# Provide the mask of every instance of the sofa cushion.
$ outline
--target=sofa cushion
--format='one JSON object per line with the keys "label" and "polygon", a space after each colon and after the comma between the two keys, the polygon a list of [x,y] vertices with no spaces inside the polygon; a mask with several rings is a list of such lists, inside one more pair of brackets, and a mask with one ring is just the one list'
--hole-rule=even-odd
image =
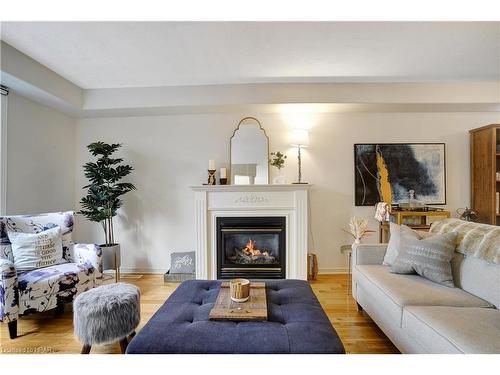
{"label": "sofa cushion", "polygon": [[456,236],[456,232],[452,232],[430,237],[422,240],[403,237],[400,240],[399,252],[391,267],[391,272],[401,274],[411,274],[416,273],[425,278],[445,286],[454,287],[451,264],[450,262],[454,253],[454,243]]}
{"label": "sofa cushion", "polygon": [[388,301],[378,301],[384,304],[388,314],[390,314],[397,324],[401,325],[402,309],[406,306],[445,306],[468,307],[492,307],[490,303],[481,299],[458,288],[451,288],[437,284],[418,275],[402,275],[390,273],[390,269],[388,266],[376,265],[358,265],[355,269],[356,281],[363,288],[376,298],[386,298]]}
{"label": "sofa cushion", "polygon": [[409,306],[404,309],[402,327],[412,339],[424,344],[430,353],[500,353],[500,311],[492,308],[472,308],[437,306]]}

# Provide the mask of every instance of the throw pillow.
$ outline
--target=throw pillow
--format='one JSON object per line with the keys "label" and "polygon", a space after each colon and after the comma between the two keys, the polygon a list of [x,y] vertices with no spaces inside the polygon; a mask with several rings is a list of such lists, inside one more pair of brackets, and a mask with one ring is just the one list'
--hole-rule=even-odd
{"label": "throw pillow", "polygon": [[400,225],[390,222],[390,237],[385,256],[384,255],[383,265],[392,265],[397,256],[400,245],[400,240],[402,236],[406,236],[410,238],[417,239],[421,239],[418,233],[412,229],[405,225]]}
{"label": "throw pillow", "polygon": [[59,264],[64,262],[63,255],[61,228],[59,226],[37,233],[9,232],[7,234],[11,243],[15,267],[19,271],[27,271]]}
{"label": "throw pillow", "polygon": [[407,274],[416,273],[423,277],[440,284],[450,287],[454,287],[451,263],[455,248],[456,232],[452,232],[444,234],[437,235],[420,240],[406,237],[401,237],[399,252],[391,267],[391,272],[401,274]]}
{"label": "throw pillow", "polygon": [[179,273],[195,273],[195,252],[182,252],[178,253],[171,253],[171,266],[170,273],[174,274]]}

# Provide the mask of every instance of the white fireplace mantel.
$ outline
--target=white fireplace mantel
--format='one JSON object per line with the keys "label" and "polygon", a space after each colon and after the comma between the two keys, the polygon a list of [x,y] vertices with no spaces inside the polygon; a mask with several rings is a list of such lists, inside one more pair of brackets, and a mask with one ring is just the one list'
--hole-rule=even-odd
{"label": "white fireplace mantel", "polygon": [[218,217],[282,216],[286,218],[286,278],[307,280],[308,215],[308,191],[311,185],[307,184],[287,184],[285,185],[218,185],[212,186],[206,185],[190,187],[195,193],[196,260],[196,279],[216,279],[216,221]]}

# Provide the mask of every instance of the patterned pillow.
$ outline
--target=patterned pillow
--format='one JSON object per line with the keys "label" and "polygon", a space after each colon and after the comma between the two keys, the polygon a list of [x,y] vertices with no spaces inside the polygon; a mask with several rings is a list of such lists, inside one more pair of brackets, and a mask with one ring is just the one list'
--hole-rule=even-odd
{"label": "patterned pillow", "polygon": [[14,264],[17,271],[27,271],[56,265],[64,262],[62,246],[61,230],[58,226],[39,233],[8,232],[8,236],[11,243],[14,260]]}
{"label": "patterned pillow", "polygon": [[395,260],[391,266],[391,272],[401,274],[409,274],[416,273],[423,277],[440,284],[450,287],[454,287],[451,264],[451,260],[453,256],[455,247],[455,242],[457,235],[456,231],[444,234],[436,235],[421,240],[405,237],[401,237],[399,252]]}
{"label": "patterned pillow", "polygon": [[195,273],[195,252],[182,252],[178,253],[171,253],[171,265],[170,272],[171,274],[182,273]]}
{"label": "patterned pillow", "polygon": [[38,233],[57,226],[61,228],[63,252],[63,256],[67,261],[71,261],[71,256],[70,251],[72,243],[72,235],[74,219],[74,214],[71,210],[66,212],[49,213],[43,214],[21,215],[0,217],[0,258],[6,258],[13,262],[14,260],[11,245],[7,233],[8,232]]}

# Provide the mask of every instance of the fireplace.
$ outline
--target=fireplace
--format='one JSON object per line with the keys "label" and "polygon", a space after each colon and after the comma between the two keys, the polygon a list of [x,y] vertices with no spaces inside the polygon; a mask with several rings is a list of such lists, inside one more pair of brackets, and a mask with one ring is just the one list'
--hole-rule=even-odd
{"label": "fireplace", "polygon": [[242,277],[254,279],[285,278],[286,272],[286,217],[217,217],[217,279],[224,279]]}

